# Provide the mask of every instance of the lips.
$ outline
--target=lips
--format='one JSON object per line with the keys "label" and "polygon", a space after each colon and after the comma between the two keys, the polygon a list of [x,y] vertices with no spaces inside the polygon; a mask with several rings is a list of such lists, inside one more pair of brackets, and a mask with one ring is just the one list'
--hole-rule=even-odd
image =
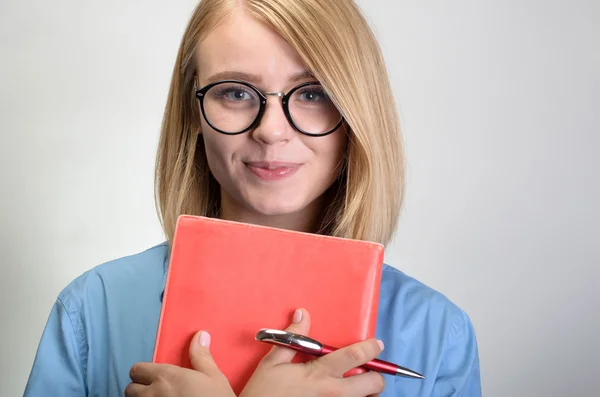
{"label": "lips", "polygon": [[261,179],[267,181],[273,181],[285,179],[295,174],[302,164],[298,163],[284,162],[268,162],[258,161],[256,162],[246,162],[245,164],[251,173]]}

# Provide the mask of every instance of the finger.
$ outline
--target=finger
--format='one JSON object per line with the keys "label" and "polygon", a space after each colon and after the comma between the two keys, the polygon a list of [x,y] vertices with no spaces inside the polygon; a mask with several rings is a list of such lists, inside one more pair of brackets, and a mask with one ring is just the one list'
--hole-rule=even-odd
{"label": "finger", "polygon": [[211,335],[205,331],[200,331],[195,335],[190,344],[189,353],[192,368],[207,375],[213,375],[221,372],[216,364],[210,351]]}
{"label": "finger", "polygon": [[130,372],[130,377],[133,382],[144,385],[150,385],[154,379],[155,380],[163,365],[164,364],[160,364],[145,362],[138,362],[131,367]]}
{"label": "finger", "polygon": [[[261,361],[261,365],[276,365],[284,363],[288,363],[292,360],[296,353],[294,350],[280,346],[274,346],[265,356]],[[304,309],[299,309],[294,312],[293,323],[285,331],[307,336],[310,329],[310,314]]]}
{"label": "finger", "polygon": [[385,381],[382,375],[376,372],[370,371],[368,372],[348,377],[342,380],[343,388],[342,396],[347,397],[378,396],[379,393],[382,393],[385,387]]}
{"label": "finger", "polygon": [[142,393],[150,386],[140,384],[138,383],[129,383],[126,387],[124,391],[124,396],[127,397],[138,397],[142,395]]}
{"label": "finger", "polygon": [[370,339],[365,341],[359,342],[345,347],[320,357],[316,360],[318,364],[327,369],[330,375],[340,377],[349,370],[356,368],[377,357],[383,349],[383,343],[375,339]]}

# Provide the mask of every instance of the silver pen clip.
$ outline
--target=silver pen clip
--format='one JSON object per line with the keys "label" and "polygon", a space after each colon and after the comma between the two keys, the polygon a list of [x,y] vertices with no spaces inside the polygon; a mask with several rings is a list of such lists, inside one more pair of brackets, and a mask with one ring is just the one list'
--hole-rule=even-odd
{"label": "silver pen clip", "polygon": [[315,340],[306,336],[291,333],[284,331],[273,329],[261,329],[254,338],[259,341],[268,342],[287,347],[298,347],[302,349],[307,349],[316,352],[321,352],[323,347],[322,344]]}

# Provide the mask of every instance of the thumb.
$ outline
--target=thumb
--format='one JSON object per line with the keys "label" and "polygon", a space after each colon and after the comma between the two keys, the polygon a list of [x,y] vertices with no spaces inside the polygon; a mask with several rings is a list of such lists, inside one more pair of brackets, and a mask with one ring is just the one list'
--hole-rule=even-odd
{"label": "thumb", "polygon": [[221,372],[220,371],[215,362],[209,349],[211,340],[211,335],[205,331],[200,331],[194,335],[189,350],[189,355],[192,367],[195,370],[209,375]]}
{"label": "thumb", "polygon": [[[262,358],[262,363],[272,366],[284,363],[289,363],[296,354],[296,351],[282,346],[275,346]],[[299,309],[295,311],[292,324],[287,327],[285,331],[307,336],[310,329],[310,314],[304,309]]]}

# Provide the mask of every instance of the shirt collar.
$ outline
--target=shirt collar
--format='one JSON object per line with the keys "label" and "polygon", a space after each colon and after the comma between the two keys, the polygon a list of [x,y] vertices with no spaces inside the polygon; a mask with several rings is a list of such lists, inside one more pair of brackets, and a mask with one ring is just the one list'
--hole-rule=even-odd
{"label": "shirt collar", "polygon": [[163,242],[166,246],[166,251],[164,260],[163,265],[163,275],[161,279],[161,289],[160,298],[161,304],[163,301],[164,293],[165,289],[167,276],[168,272],[168,268],[170,255],[170,248],[168,242]]}

